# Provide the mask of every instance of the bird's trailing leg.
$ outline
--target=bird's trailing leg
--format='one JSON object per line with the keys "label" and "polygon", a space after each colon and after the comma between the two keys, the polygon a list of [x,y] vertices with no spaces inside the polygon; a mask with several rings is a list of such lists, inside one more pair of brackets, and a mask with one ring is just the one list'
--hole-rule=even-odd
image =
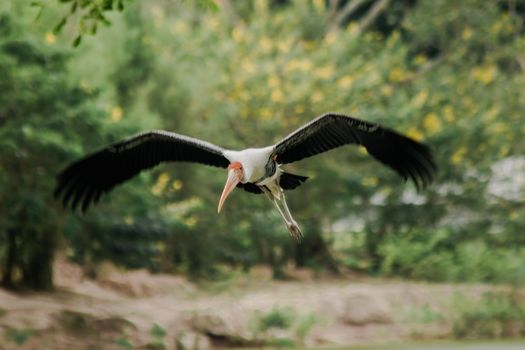
{"label": "bird's trailing leg", "polygon": [[[277,209],[283,220],[291,236],[295,241],[299,243],[303,236],[301,231],[297,223],[293,218],[287,205],[283,189],[279,189],[280,192],[278,196],[275,195],[266,188],[265,187],[261,187]],[[280,204],[282,204],[282,209]]]}

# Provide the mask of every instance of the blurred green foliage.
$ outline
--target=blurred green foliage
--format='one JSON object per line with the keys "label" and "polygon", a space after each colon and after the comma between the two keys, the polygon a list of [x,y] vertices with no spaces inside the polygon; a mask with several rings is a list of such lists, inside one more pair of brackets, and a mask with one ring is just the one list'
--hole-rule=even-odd
{"label": "blurred green foliage", "polygon": [[515,338],[525,336],[525,304],[522,296],[518,290],[507,292],[487,292],[483,294],[480,300],[473,300],[460,295],[456,299],[455,307],[456,311],[455,319],[453,323],[453,331],[456,337],[461,338]]}
{"label": "blurred green foliage", "polygon": [[13,342],[20,346],[24,344],[28,339],[36,334],[36,331],[31,329],[10,329],[6,332],[5,339],[8,341]]}
{"label": "blurred green foliage", "polygon": [[294,316],[294,310],[288,307],[282,308],[278,307],[274,307],[271,311],[265,314],[261,315],[258,321],[258,330],[265,332],[272,328],[285,329],[289,329],[292,325],[293,320]]}
{"label": "blurred green foliage", "polygon": [[[347,269],[426,280],[524,282],[525,235],[524,189],[519,184],[519,166],[525,151],[525,98],[524,28],[525,6],[519,1],[450,0],[368,1],[348,12],[349,1],[221,1],[216,11],[186,1],[124,1],[125,10],[101,12],[112,27],[104,27],[73,50],[70,44],[79,34],[74,14],[64,13],[65,4],[47,2],[44,9],[15,0],[1,3],[0,48],[0,172],[0,212],[0,273],[5,284],[21,284],[36,288],[51,287],[51,257],[58,247],[87,267],[107,259],[126,267],[147,267],[154,270],[210,277],[223,267],[247,269],[256,264],[270,264],[276,277],[283,277],[285,264],[340,271]],[[202,138],[231,149],[269,145],[314,117],[331,110],[382,123],[430,144],[441,170],[437,182],[421,194],[359,149],[346,148],[290,166],[290,171],[312,177],[301,188],[288,194],[290,205],[306,236],[301,246],[290,240],[272,206],[264,197],[236,191],[219,217],[214,210],[224,179],[223,171],[190,164],[165,164],[114,190],[84,217],[62,210],[51,198],[54,176],[69,162],[108,143],[145,129],[165,129]],[[85,1],[86,6],[101,6],[105,2]],[[111,1],[114,10],[119,2]]]}

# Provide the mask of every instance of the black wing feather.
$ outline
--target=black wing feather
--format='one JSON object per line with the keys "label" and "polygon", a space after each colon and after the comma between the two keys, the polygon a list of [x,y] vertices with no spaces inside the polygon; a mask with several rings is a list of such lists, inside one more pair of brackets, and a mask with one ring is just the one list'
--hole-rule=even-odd
{"label": "black wing feather", "polygon": [[348,144],[355,144],[364,146],[373,157],[393,169],[406,181],[409,177],[419,189],[431,183],[437,171],[437,166],[428,147],[396,132],[378,125],[340,114],[328,113],[319,117],[292,133],[275,145],[274,154],[278,163],[285,164],[297,161]]}
{"label": "black wing feather", "polygon": [[151,131],[136,135],[120,142],[115,143],[106,148],[94,153],[71,164],[58,175],[54,198],[61,198],[64,206],[71,206],[74,210],[79,204],[84,212],[91,204],[97,203],[103,193],[107,193],[113,188],[136,175],[143,170],[151,168],[162,162],[169,161],[195,162],[225,168],[229,165],[229,161],[223,156],[223,150],[219,147],[207,142],[174,133],[163,131]]}
{"label": "black wing feather", "polygon": [[257,194],[262,194],[263,192],[258,185],[257,185],[253,183],[243,183],[239,182],[236,187],[244,189],[247,192]]}

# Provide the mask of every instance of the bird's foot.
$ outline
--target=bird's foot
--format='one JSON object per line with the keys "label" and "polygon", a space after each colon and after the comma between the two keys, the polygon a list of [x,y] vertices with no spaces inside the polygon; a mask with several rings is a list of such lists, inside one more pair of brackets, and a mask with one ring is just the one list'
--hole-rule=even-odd
{"label": "bird's foot", "polygon": [[300,243],[302,239],[303,236],[298,224],[294,221],[290,223],[287,223],[287,227],[291,237],[298,243]]}

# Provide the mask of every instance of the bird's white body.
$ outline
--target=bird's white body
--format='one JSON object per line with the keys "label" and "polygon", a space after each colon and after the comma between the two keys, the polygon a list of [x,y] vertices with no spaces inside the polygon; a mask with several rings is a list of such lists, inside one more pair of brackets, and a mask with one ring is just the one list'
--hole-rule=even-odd
{"label": "bird's white body", "polygon": [[[257,185],[268,197],[277,209],[281,216],[291,235],[295,240],[300,241],[302,234],[297,222],[293,218],[287,205],[283,189],[280,185],[280,178],[283,172],[278,163],[272,175],[266,173],[266,166],[275,149],[274,145],[263,148],[251,148],[240,151],[235,151],[227,150],[222,153],[231,163],[239,162],[242,166],[243,177],[239,181],[245,183],[251,182]],[[219,207],[222,205],[222,195]]]}
{"label": "bird's white body", "polygon": [[[222,153],[231,163],[236,162],[240,162],[243,167],[244,175],[240,182],[245,183],[250,182],[254,183],[265,176],[265,167],[271,154],[275,150],[273,146],[262,148],[250,148],[239,151],[226,150]],[[257,184],[264,185],[271,181],[270,178],[266,178],[262,182]],[[272,177],[274,181],[279,172],[278,170]]]}

